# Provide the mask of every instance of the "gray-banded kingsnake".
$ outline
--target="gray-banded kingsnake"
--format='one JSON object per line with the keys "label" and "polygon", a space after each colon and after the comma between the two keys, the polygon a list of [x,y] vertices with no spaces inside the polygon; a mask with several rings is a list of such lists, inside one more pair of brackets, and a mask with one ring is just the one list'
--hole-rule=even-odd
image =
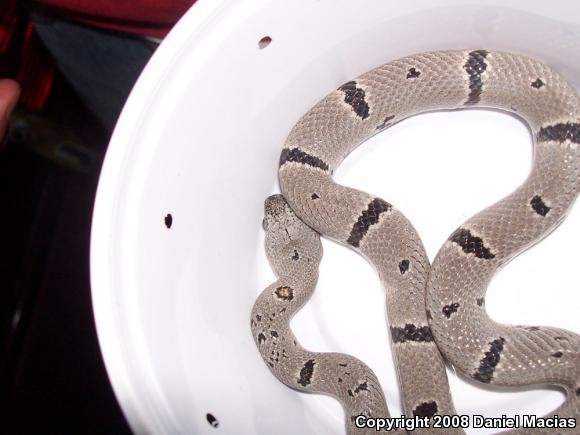
{"label": "gray-banded kingsnake", "polygon": [[[549,66],[521,55],[485,50],[457,50],[422,53],[386,63],[344,84],[321,100],[298,121],[288,136],[279,160],[279,180],[282,194],[267,198],[264,223],[268,258],[279,279],[260,294],[252,310],[251,328],[257,347],[270,370],[282,382],[297,390],[330,394],[339,399],[344,408],[347,433],[367,433],[354,425],[355,416],[388,417],[384,395],[375,374],[360,360],[345,354],[312,352],[303,348],[289,328],[290,318],[309,298],[316,284],[322,251],[318,233],[358,251],[374,265],[386,290],[387,315],[406,416],[429,416],[455,413],[441,353],[450,365],[471,378],[486,384],[506,386],[553,384],[565,388],[567,400],[549,415],[576,418],[580,427],[580,335],[552,327],[508,326],[492,321],[485,310],[485,291],[496,270],[548,234],[562,221],[580,191],[580,99],[575,89]],[[526,181],[510,195],[473,216],[450,235],[431,265],[419,236],[407,218],[391,204],[371,194],[337,184],[332,173],[352,150],[375,134],[408,117],[426,111],[471,107],[497,108],[517,114],[528,124],[534,139],[533,167]],[[519,429],[505,433],[554,433],[549,429]],[[443,433],[462,433],[462,429],[445,429]],[[434,429],[422,429],[414,433],[430,433]],[[579,427],[562,433],[580,433]]]}

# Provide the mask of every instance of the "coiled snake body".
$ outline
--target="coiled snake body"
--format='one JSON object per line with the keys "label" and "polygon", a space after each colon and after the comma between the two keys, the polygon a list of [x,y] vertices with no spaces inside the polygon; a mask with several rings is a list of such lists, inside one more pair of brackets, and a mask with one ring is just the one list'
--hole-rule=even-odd
{"label": "coiled snake body", "polygon": [[[485,384],[504,385],[555,384],[563,387],[567,394],[565,402],[550,415],[580,418],[580,335],[553,327],[528,327],[500,325],[489,318],[485,309],[485,290],[496,271],[509,260],[548,234],[564,217],[580,191],[580,100],[574,88],[550,67],[524,56],[483,50],[425,52],[384,64],[337,88],[308,111],[292,129],[282,151],[279,164],[279,178],[282,195],[267,199],[265,224],[268,256],[279,280],[264,291],[253,306],[251,325],[256,344],[268,366],[282,382],[299,390],[328,393],[338,398],[345,408],[348,433],[365,433],[354,425],[356,416],[386,417],[389,413],[377,378],[365,364],[348,355],[311,352],[301,347],[287,325],[292,315],[304,304],[316,284],[318,265],[322,251],[316,232],[357,250],[375,266],[386,292],[387,313],[406,416],[429,416],[455,413],[441,352],[448,362],[466,375]],[[334,183],[332,173],[347,155],[363,141],[406,117],[430,110],[463,108],[472,106],[497,108],[516,113],[527,122],[535,140],[532,170],[524,183],[512,194],[472,217],[450,235],[431,266],[419,236],[405,216],[388,202],[373,195]],[[445,434],[461,430],[445,429]],[[531,432],[520,428],[512,432]],[[416,432],[432,432],[429,428]]]}

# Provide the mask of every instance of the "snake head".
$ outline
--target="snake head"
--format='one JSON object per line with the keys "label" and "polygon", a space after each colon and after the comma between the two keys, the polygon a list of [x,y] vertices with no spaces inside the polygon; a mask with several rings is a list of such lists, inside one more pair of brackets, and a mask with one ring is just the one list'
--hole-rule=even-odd
{"label": "snake head", "polygon": [[266,232],[277,231],[283,231],[283,229],[296,224],[299,220],[281,194],[275,194],[266,198],[264,205],[264,218],[262,224],[263,228]]}
{"label": "snake head", "polygon": [[294,212],[283,196],[280,194],[270,195],[265,201],[264,210],[263,228],[266,232],[267,239],[276,240],[277,244],[282,245],[294,242],[310,240],[314,235],[317,240],[319,238],[318,234],[301,220]]}
{"label": "snake head", "polygon": [[319,234],[300,220],[282,195],[278,194],[269,197],[265,200],[263,226],[266,233],[266,252],[272,266],[279,276],[291,266],[298,264],[298,259],[302,257],[302,261],[311,261],[315,264],[319,262],[322,255],[322,247]]}

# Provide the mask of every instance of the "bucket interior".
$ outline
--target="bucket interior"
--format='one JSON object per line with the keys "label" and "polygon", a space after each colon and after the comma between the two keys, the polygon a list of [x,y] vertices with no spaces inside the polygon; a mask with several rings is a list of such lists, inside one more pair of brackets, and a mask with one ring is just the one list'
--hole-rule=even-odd
{"label": "bucket interior", "polygon": [[[513,1],[508,8],[500,1],[390,1],[304,0],[291,2],[241,0],[236,2],[201,0],[184,17],[160,47],[133,90],[112,139],[99,184],[93,224],[91,262],[94,310],[101,347],[116,395],[133,429],[139,433],[174,434],[343,434],[345,417],[339,403],[330,397],[297,393],[276,381],[254,346],[249,324],[250,311],[258,294],[275,279],[263,252],[263,200],[277,189],[277,160],[287,134],[302,114],[335,87],[378,65],[417,52],[442,49],[477,48],[518,52],[548,63],[580,88],[580,14],[570,13],[570,1]],[[467,218],[511,192],[527,177],[533,151],[527,126],[501,111],[471,110],[424,114],[408,119],[369,140],[347,158],[336,173],[336,181],[376,194],[399,208],[417,228],[432,260],[447,236]],[[318,287],[309,304],[293,318],[292,328],[303,345],[311,350],[347,352],[365,361],[380,378],[393,417],[402,414],[385,319],[383,290],[372,267],[351,250],[326,240]],[[578,280],[572,242],[580,240],[580,206],[575,207],[566,221],[547,239],[506,266],[490,284],[486,305],[493,318],[504,323],[558,326],[580,332]],[[448,372],[458,414],[493,416],[521,414],[545,414],[563,401],[563,394],[552,388],[507,391],[481,387]],[[488,177],[474,177],[475,168],[483,168]],[[487,433],[487,429],[470,429],[467,433]],[[259,43],[267,35],[272,41]]]}

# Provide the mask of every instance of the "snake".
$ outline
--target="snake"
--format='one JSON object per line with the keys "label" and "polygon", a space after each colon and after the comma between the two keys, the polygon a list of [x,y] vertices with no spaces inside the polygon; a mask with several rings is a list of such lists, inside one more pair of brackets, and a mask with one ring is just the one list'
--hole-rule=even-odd
{"label": "snake", "polygon": [[[318,234],[357,251],[373,265],[385,290],[386,314],[405,416],[429,417],[457,414],[449,388],[446,365],[481,385],[516,386],[553,384],[566,392],[565,402],[544,417],[574,418],[580,422],[580,335],[557,327],[510,325],[496,323],[486,312],[485,297],[490,280],[506,263],[544,238],[560,224],[570,210],[580,190],[580,98],[574,87],[549,65],[521,54],[479,49],[433,51],[416,54],[385,63],[336,88],[305,113],[292,128],[282,148],[278,166],[278,179],[281,193],[265,200],[266,253],[278,280],[260,293],[252,309],[250,325],[256,346],[270,371],[284,384],[300,391],[328,394],[340,400],[345,413],[345,427],[348,434],[375,433],[375,429],[358,427],[356,417],[377,418],[390,416],[379,381],[370,368],[353,356],[329,352],[316,352],[303,348],[290,329],[289,320],[306,302],[315,289],[322,252]],[[378,196],[336,183],[332,175],[344,159],[360,144],[406,118],[427,111],[475,108],[499,109],[514,114],[530,128],[533,145],[533,161],[527,178],[515,191],[467,220],[446,239],[431,265],[418,232],[399,209]],[[553,433],[553,429],[519,427],[505,433]],[[442,433],[431,426],[416,429],[413,433]],[[463,428],[446,428],[443,434],[463,433]],[[578,425],[567,433],[580,433]],[[390,432],[405,433],[404,427]],[[482,176],[474,166],[474,177]]]}

